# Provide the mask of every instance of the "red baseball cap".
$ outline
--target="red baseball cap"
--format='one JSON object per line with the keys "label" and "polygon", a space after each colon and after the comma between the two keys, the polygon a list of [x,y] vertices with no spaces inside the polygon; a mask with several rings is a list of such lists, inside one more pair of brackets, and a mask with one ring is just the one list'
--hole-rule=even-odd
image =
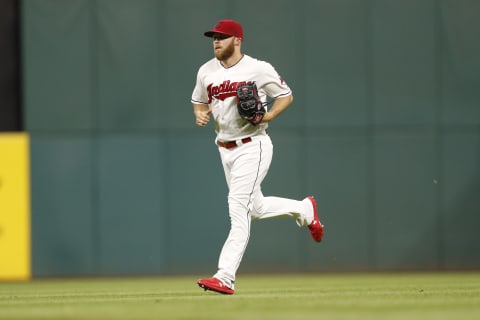
{"label": "red baseball cap", "polygon": [[213,29],[205,32],[204,35],[208,37],[213,37],[214,34],[217,33],[233,36],[243,39],[243,29],[240,23],[237,22],[233,20],[221,20],[215,25]]}

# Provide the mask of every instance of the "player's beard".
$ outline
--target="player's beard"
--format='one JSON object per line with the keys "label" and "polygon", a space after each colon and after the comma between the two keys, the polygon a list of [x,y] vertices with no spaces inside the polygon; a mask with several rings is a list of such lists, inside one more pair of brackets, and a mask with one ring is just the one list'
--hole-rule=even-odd
{"label": "player's beard", "polygon": [[234,39],[232,36],[230,43],[225,47],[222,50],[218,51],[214,50],[215,57],[219,60],[221,61],[225,61],[229,59],[234,53],[235,47],[234,43]]}

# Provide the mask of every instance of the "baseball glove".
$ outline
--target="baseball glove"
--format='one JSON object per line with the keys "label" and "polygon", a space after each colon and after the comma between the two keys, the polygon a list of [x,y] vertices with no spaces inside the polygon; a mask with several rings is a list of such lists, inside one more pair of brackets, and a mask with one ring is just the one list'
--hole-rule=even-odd
{"label": "baseball glove", "polygon": [[266,111],[264,106],[258,95],[258,90],[254,82],[241,85],[237,88],[237,95],[236,99],[238,112],[242,118],[248,120],[251,124],[255,125],[259,124],[262,120]]}

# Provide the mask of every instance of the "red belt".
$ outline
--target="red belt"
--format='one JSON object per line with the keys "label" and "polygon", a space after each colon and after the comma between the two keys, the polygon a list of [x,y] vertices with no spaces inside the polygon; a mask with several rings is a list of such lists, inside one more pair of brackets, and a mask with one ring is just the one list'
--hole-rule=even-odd
{"label": "red belt", "polygon": [[[237,147],[238,145],[236,141],[228,141],[222,142],[224,141],[217,140],[217,145],[219,146],[227,149],[231,149]],[[244,144],[245,144],[252,141],[252,137],[248,137],[246,138],[241,139],[241,143]]]}

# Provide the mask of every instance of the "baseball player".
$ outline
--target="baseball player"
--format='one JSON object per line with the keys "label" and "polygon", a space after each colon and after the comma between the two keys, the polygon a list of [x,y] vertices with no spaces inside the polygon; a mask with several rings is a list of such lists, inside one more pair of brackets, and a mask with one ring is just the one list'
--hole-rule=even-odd
{"label": "baseball player", "polygon": [[[242,25],[233,20],[221,20],[210,30],[203,35],[213,39],[214,58],[202,65],[198,70],[196,84],[191,97],[196,124],[202,127],[206,126],[213,115],[216,134],[215,142],[218,147],[228,187],[228,203],[231,226],[229,233],[220,254],[217,272],[210,278],[198,280],[197,284],[203,289],[225,294],[233,294],[236,274],[249,241],[251,220],[287,216],[292,217],[300,227],[307,226],[314,241],[321,242],[323,235],[323,226],[318,217],[316,201],[311,195],[300,201],[277,197],[266,197],[262,194],[261,185],[269,169],[273,152],[272,142],[267,132],[268,123],[286,110],[293,100],[291,89],[269,63],[255,59],[241,52],[241,46],[244,38]],[[245,118],[239,114],[237,102],[237,90],[242,84],[255,84],[262,107],[266,105],[267,96],[273,99],[273,103],[269,109],[264,108],[260,117]]]}

